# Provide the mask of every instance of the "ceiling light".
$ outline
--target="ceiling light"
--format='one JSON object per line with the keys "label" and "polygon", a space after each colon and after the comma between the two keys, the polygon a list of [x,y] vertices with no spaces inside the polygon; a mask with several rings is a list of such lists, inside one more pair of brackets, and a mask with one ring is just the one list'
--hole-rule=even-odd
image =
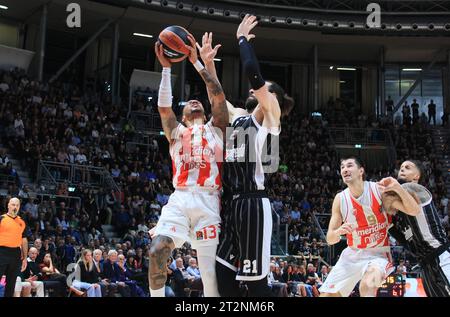
{"label": "ceiling light", "polygon": [[420,68],[403,68],[402,71],[409,72],[418,71],[422,71],[422,69]]}
{"label": "ceiling light", "polygon": [[136,33],[133,33],[134,36],[138,36],[142,37],[153,38],[153,35],[148,34],[138,33],[134,32]]}
{"label": "ceiling light", "polygon": [[8,8],[8,7],[4,5],[0,5],[0,9],[2,9],[7,10]]}
{"label": "ceiling light", "polygon": [[220,58],[214,58],[214,62],[215,61],[221,62],[223,60]]}
{"label": "ceiling light", "polygon": [[348,71],[356,71],[356,68],[341,67],[338,67],[337,70]]}

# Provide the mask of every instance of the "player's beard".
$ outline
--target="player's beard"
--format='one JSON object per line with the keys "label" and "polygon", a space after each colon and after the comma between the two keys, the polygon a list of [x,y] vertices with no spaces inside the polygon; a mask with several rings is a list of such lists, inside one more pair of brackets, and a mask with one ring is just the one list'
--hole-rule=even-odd
{"label": "player's beard", "polygon": [[397,180],[399,183],[399,184],[403,184],[409,182],[404,178],[398,177]]}
{"label": "player's beard", "polygon": [[248,112],[250,113],[255,109],[258,104],[258,100],[252,95],[248,97],[245,103],[245,107]]}

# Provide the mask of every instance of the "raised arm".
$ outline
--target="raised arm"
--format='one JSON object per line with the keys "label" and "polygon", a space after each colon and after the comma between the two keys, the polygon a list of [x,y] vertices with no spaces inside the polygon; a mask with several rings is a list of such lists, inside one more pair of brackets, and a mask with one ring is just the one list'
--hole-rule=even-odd
{"label": "raised arm", "polygon": [[[202,59],[205,65],[206,70],[210,73],[212,77],[218,80],[214,59],[217,54],[218,50],[221,46],[219,43],[213,49],[212,44],[212,36],[213,36],[212,32],[205,32],[202,38],[202,47],[197,42],[197,47],[199,50],[201,59]],[[226,101],[229,117],[229,122],[232,123],[234,117],[247,114],[247,111],[244,109],[234,107],[228,100]],[[207,90],[209,100],[212,104],[212,96],[209,90]]]}
{"label": "raised arm", "polygon": [[267,127],[278,127],[280,124],[281,111],[279,103],[276,97],[268,90],[269,86],[261,76],[259,64],[252,46],[249,42],[255,35],[249,33],[257,24],[256,17],[247,14],[242,21],[237,30],[236,36],[239,42],[240,55],[242,64],[245,72],[246,73],[259,104],[259,108],[254,110],[262,111],[263,115],[263,125]]}
{"label": "raised arm", "polygon": [[172,99],[171,76],[171,62],[164,56],[163,52],[163,48],[161,44],[157,42],[155,45],[155,52],[156,56],[161,64],[163,68],[161,81],[158,94],[158,109],[161,119],[163,129],[166,137],[170,143],[173,137],[173,131],[177,128],[178,124],[176,117],[172,109]]}
{"label": "raised arm", "polygon": [[201,63],[198,59],[197,51],[197,47],[195,38],[189,33],[188,38],[192,45],[187,47],[190,51],[189,59],[199,73],[206,85],[208,93],[210,97],[211,104],[211,108],[213,119],[213,125],[219,128],[224,132],[228,124],[229,119],[228,112],[225,95],[221,85],[217,77],[212,76],[209,72]]}

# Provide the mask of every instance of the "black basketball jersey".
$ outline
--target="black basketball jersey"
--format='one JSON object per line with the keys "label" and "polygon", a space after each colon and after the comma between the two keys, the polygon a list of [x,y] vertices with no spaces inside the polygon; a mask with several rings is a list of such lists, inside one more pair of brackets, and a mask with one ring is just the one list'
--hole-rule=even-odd
{"label": "black basketball jersey", "polygon": [[278,145],[276,137],[279,133],[279,129],[274,132],[266,128],[261,126],[253,115],[237,117],[232,124],[233,133],[227,133],[226,140],[226,151],[223,174],[223,186],[225,194],[240,194],[252,192],[265,189],[265,172],[268,166],[275,166],[278,162],[278,152],[273,150],[273,144]]}
{"label": "black basketball jersey", "polygon": [[438,213],[431,198],[429,201],[421,205],[421,212],[416,216],[410,216],[402,212],[398,212],[393,219],[394,225],[402,234],[405,239],[406,247],[419,258],[424,258],[438,248],[448,243],[448,238],[439,218]]}

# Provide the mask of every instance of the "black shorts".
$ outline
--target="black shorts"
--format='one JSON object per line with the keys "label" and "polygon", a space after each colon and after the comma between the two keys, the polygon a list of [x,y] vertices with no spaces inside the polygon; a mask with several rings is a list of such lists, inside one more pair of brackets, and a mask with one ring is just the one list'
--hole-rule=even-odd
{"label": "black shorts", "polygon": [[223,206],[221,231],[217,253],[217,261],[223,265],[236,272],[236,280],[251,281],[255,281],[265,278],[269,272],[272,228],[272,215],[270,202],[268,198],[257,194],[253,195],[244,194],[232,200],[222,199]]}
{"label": "black shorts", "polygon": [[437,257],[428,258],[426,261],[421,261],[422,274],[422,278],[425,291],[428,297],[450,297],[450,282],[448,277],[450,276],[450,250],[447,250]]}

